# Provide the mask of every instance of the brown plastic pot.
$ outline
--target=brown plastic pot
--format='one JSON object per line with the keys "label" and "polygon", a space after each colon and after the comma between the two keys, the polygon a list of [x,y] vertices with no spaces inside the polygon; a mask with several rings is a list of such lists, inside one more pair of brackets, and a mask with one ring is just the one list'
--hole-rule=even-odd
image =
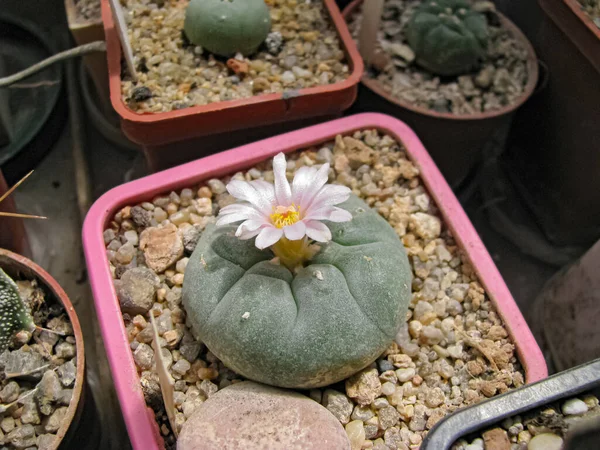
{"label": "brown plastic pot", "polygon": [[[279,123],[301,121],[309,118],[338,116],[352,104],[356,98],[359,83],[364,68],[362,60],[348,30],[345,22],[334,0],[323,0],[338,34],[351,71],[349,77],[344,81],[330,85],[314,87],[286,93],[257,95],[250,98],[215,103],[162,113],[139,114],[129,109],[122,99],[121,92],[121,48],[108,0],[102,0],[102,14],[106,38],[110,88],[112,105],[121,118],[121,126],[128,138],[144,147],[153,169],[160,168],[161,154],[174,152],[169,144],[185,141],[204,136],[222,134],[221,141],[227,138],[231,132]],[[166,156],[169,165],[191,159],[191,157],[214,152],[209,142],[205,141],[199,148],[198,145],[188,146],[185,159],[172,154]],[[182,151],[180,145],[175,152]],[[225,144],[225,148],[232,144]],[[194,154],[194,147],[198,153]]]}
{"label": "brown plastic pot", "polygon": [[[471,170],[480,160],[483,147],[497,130],[510,125],[515,112],[533,93],[538,80],[538,65],[535,51],[526,37],[508,18],[498,13],[502,25],[509,30],[512,35],[516,37],[527,50],[528,55],[527,64],[529,79],[522,96],[513,104],[494,111],[469,115],[459,115],[437,112],[401,101],[387,93],[379,82],[365,75],[363,78],[357,101],[352,109],[353,112],[374,111],[382,112],[398,118],[408,124],[418,135],[450,185],[455,189],[465,179]],[[343,14],[347,21],[358,11],[364,0],[355,0],[344,9]]]}
{"label": "brown plastic pot", "polygon": [[600,147],[600,90],[598,86],[600,78],[600,31],[582,11],[576,0],[538,0],[544,14],[539,32],[537,53],[547,66],[550,74],[546,88],[530,100],[517,114],[505,159],[512,169],[514,182],[547,238],[556,245],[591,245],[600,235]]}
{"label": "brown plastic pot", "polygon": [[92,449],[98,447],[100,428],[93,399],[86,382],[85,373],[85,357],[83,336],[76,312],[67,295],[55,279],[39,266],[23,256],[0,248],[0,267],[12,277],[24,277],[28,279],[36,279],[41,287],[63,305],[71,323],[76,341],[77,362],[76,369],[76,377],[72,398],[62,423],[57,433],[55,443],[51,450],[57,449],[60,445],[60,449]]}

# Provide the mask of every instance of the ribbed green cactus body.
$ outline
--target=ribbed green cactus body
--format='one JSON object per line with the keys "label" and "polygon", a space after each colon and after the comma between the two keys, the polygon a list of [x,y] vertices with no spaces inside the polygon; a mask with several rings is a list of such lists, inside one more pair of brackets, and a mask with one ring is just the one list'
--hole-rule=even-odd
{"label": "ribbed green cactus body", "polygon": [[16,283],[0,268],[0,353],[4,352],[8,347],[11,339],[16,332],[23,330],[32,330],[35,326],[31,316],[19,293]]}
{"label": "ribbed green cactus body", "polygon": [[235,226],[207,228],[190,259],[186,269],[182,300],[189,321],[194,331],[209,350],[233,370],[247,378],[272,385],[291,388],[310,388],[328,385],[346,378],[370,364],[387,348],[404,322],[411,295],[412,272],[402,243],[388,223],[359,199],[354,196],[340,206],[353,214],[353,220],[345,223],[328,223],[333,237],[307,265],[294,274],[284,266],[272,263],[272,252],[257,250],[253,240],[242,241],[234,236]]}
{"label": "ribbed green cactus body", "polygon": [[263,0],[191,0],[186,11],[184,30],[189,40],[215,54],[227,57],[240,53],[246,56],[254,53],[266,38],[271,28],[270,10]]}
{"label": "ribbed green cactus body", "polygon": [[415,53],[418,64],[435,74],[446,76],[452,76],[468,73],[478,66],[480,59],[484,56],[488,38],[488,28],[485,16],[471,9],[470,3],[464,0],[437,0],[425,2],[418,7],[407,25],[406,36],[409,44]]}

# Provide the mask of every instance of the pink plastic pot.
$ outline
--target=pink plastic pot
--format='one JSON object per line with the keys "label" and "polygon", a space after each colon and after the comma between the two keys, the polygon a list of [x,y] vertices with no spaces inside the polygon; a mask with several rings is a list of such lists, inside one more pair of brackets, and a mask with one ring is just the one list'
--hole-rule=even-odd
{"label": "pink plastic pot", "polygon": [[361,114],[285,134],[208,157],[131,182],[113,189],[100,198],[91,208],[85,221],[83,232],[83,240],[89,276],[104,342],[130,438],[135,449],[152,450],[164,447],[152,410],[146,406],[128,340],[107,260],[103,234],[115,213],[124,206],[150,200],[158,194],[198,184],[204,180],[229,174],[246,169],[280,152],[290,152],[329,141],[339,134],[350,134],[359,129],[379,129],[404,143],[408,154],[420,170],[422,179],[439,208],[448,227],[474,268],[515,343],[519,358],[525,370],[527,382],[533,382],[547,377],[546,364],[539,348],[524,319],[495,265],[461,206],[431,158],[413,131],[405,124],[391,117],[379,114]]}

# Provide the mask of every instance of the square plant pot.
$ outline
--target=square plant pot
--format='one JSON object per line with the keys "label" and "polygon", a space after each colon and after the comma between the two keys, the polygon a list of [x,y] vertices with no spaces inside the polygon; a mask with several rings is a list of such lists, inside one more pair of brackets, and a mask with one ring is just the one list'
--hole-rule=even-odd
{"label": "square plant pot", "polygon": [[162,439],[152,411],[145,402],[110,270],[103,234],[117,212],[124,206],[151,200],[159,194],[196,185],[201,182],[231,174],[246,169],[281,152],[287,153],[332,141],[338,135],[349,135],[358,130],[379,130],[402,143],[408,156],[419,171],[423,184],[438,207],[442,219],[452,234],[466,261],[470,263],[515,345],[519,360],[524,369],[526,383],[537,381],[548,376],[543,356],[524,319],[494,263],[461,206],[418,138],[408,126],[394,118],[379,114],[361,114],[285,134],[204,158],[117,187],[102,196],[91,208],[84,225],[83,240],[90,279],[101,329],[125,420],[134,448],[147,450],[162,448]]}
{"label": "square plant pot", "polygon": [[214,134],[229,133],[233,131],[284,122],[297,121],[314,117],[330,117],[338,116],[352,105],[357,95],[358,85],[364,69],[363,63],[335,0],[322,0],[340,40],[341,47],[345,54],[350,73],[347,79],[342,82],[280,93],[258,95],[245,99],[218,102],[167,112],[148,114],[139,114],[127,107],[122,98],[121,92],[122,50],[108,0],[102,0],[102,15],[106,37],[110,91],[113,106],[121,118],[122,130],[131,140],[145,147],[152,146],[157,151],[169,151],[167,147],[156,148],[172,143]]}

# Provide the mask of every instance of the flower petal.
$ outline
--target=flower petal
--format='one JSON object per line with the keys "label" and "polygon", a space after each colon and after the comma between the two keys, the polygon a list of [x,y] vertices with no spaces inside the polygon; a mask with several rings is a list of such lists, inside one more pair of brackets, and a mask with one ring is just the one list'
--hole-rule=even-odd
{"label": "flower petal", "polygon": [[306,235],[310,238],[316,241],[321,242],[329,242],[332,238],[331,232],[328,227],[324,224],[318,221],[306,221]]}
{"label": "flower petal", "polygon": [[310,221],[319,220],[326,220],[334,222],[344,222],[352,220],[352,214],[344,209],[333,206],[324,206],[316,210],[312,210],[305,216],[303,220],[312,220]]}
{"label": "flower petal", "polygon": [[286,170],[287,166],[284,154],[280,153],[274,157],[273,164],[274,180],[275,198],[278,206],[287,206],[291,205],[292,201],[291,188],[286,176]]}
{"label": "flower petal", "polygon": [[252,205],[246,202],[241,203],[236,203],[228,205],[220,209],[219,216],[241,213],[247,214],[249,217],[252,216],[259,217],[263,217],[265,216]]}
{"label": "flower petal", "polygon": [[306,226],[303,221],[299,221],[292,225],[283,227],[283,230],[286,238],[293,241],[302,239],[305,235],[306,230]]}
{"label": "flower petal", "polygon": [[276,243],[283,235],[283,230],[270,226],[262,229],[256,238],[255,244],[257,248],[262,249],[266,248]]}
{"label": "flower petal", "polygon": [[352,219],[352,214],[348,211],[341,208],[335,207],[333,207],[333,211],[330,215],[328,220],[332,222],[344,222],[351,221]]}
{"label": "flower petal", "polygon": [[349,197],[352,191],[348,187],[340,185],[324,185],[319,191],[315,197],[309,209],[306,213],[309,214],[311,208],[319,208],[326,205],[336,205],[345,202]]}
{"label": "flower petal", "polygon": [[237,203],[222,208],[219,213],[216,225],[220,226],[244,220],[261,220],[267,222],[268,218],[251,205],[247,203]]}
{"label": "flower petal", "polygon": [[274,185],[264,180],[254,180],[249,182],[255,189],[260,190],[262,194],[268,201],[273,206],[275,202],[275,196]]}
{"label": "flower petal", "polygon": [[329,164],[325,164],[315,172],[306,189],[305,190],[299,205],[302,212],[303,211],[307,211],[310,207],[313,200],[322,187],[326,184],[328,180]]}
{"label": "flower petal", "polygon": [[237,229],[235,234],[239,239],[243,240],[247,240],[252,238],[258,235],[263,227],[268,225],[260,222],[257,227],[253,221],[246,221],[241,224]]}
{"label": "flower petal", "polygon": [[238,199],[248,202],[264,215],[269,215],[272,210],[273,204],[272,200],[273,196],[271,191],[266,186],[252,182],[247,182],[239,180],[233,180],[228,183],[227,188],[228,192],[233,196]]}
{"label": "flower petal", "polygon": [[317,171],[315,167],[302,166],[296,171],[293,179],[291,188],[292,190],[292,202],[298,206],[301,205],[304,194],[311,184]]}
{"label": "flower petal", "polygon": [[266,222],[258,220],[246,220],[237,228],[236,232],[236,236],[239,236],[244,233],[248,231],[252,232],[253,231],[260,230],[260,228],[269,225]]}
{"label": "flower petal", "polygon": [[242,221],[247,220],[249,219],[248,215],[244,213],[230,213],[232,214],[228,214],[220,216],[219,217],[216,223],[217,226],[221,226],[233,223]]}

